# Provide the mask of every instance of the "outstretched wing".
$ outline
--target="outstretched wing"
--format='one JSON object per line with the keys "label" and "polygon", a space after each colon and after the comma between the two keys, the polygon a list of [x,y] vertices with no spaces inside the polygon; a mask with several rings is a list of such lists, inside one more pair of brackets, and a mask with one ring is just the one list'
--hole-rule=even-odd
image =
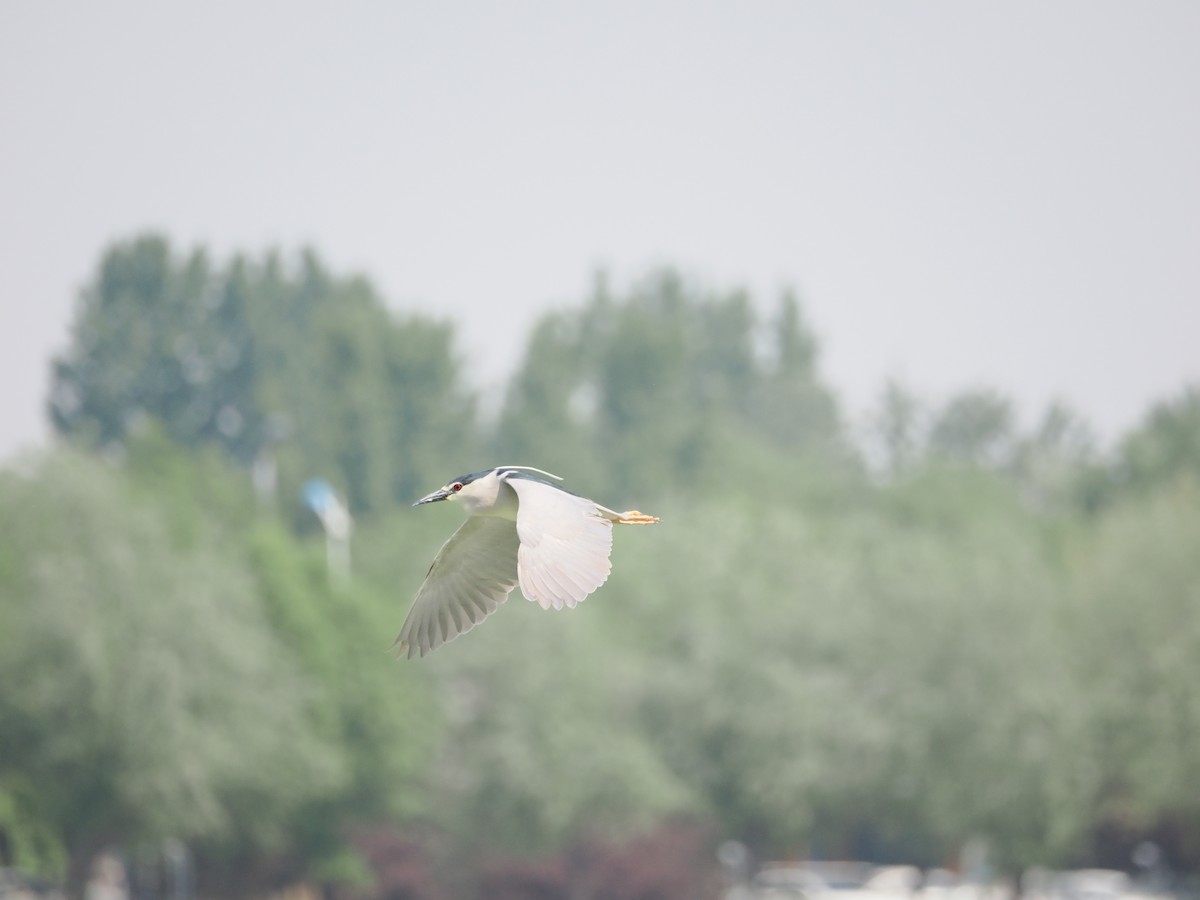
{"label": "outstretched wing", "polygon": [[594,502],[533,479],[514,477],[506,481],[518,494],[516,532],[521,542],[517,555],[519,583],[523,594],[544,608],[573,607],[606,581],[611,570],[612,524],[600,514]]}
{"label": "outstretched wing", "polygon": [[467,519],[443,546],[435,558],[395,642],[398,655],[421,656],[468,631],[497,609],[517,584],[517,531],[511,520],[484,516],[474,516]]}

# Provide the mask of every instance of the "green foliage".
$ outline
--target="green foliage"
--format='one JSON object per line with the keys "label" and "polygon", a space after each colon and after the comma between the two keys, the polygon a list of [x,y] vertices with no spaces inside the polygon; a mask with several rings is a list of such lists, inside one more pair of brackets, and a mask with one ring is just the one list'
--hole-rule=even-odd
{"label": "green foliage", "polygon": [[1008,457],[1015,436],[1014,413],[1011,402],[994,390],[984,389],[964,392],[952,398],[940,412],[931,427],[929,435],[929,448],[934,455],[955,462],[976,465],[998,465]]}
{"label": "green foliage", "polygon": [[46,879],[61,879],[66,875],[68,861],[67,852],[60,838],[49,825],[39,802],[36,782],[31,783],[29,779],[9,770],[0,777],[0,831],[7,839],[7,847],[11,860],[4,860],[23,872]]}
{"label": "green foliage", "polygon": [[332,747],[317,740],[294,746],[287,735],[303,732],[309,698],[302,681],[268,627],[245,569],[230,565],[219,534],[201,533],[186,551],[174,546],[156,510],[130,495],[120,478],[97,463],[63,455],[44,459],[30,476],[8,475],[0,482],[0,532],[15,561],[5,576],[0,683],[0,716],[5,722],[5,769],[35,781],[47,811],[72,851],[100,844],[113,834],[212,837],[224,834],[238,821],[252,826],[254,836],[267,839],[285,829],[288,815],[309,796],[335,788],[342,776]]}
{"label": "green foliage", "polygon": [[[733,823],[742,834],[765,835],[775,853],[803,844],[828,853],[870,830],[929,849],[962,836],[979,804],[977,779],[985,762],[969,742],[985,708],[992,716],[1011,653],[996,651],[996,642],[1013,633],[1031,599],[1000,576],[1027,568],[1029,548],[1013,547],[1014,563],[997,557],[996,528],[895,529],[876,513],[817,523],[780,510],[736,513],[727,507],[693,509],[687,521],[703,521],[705,536],[685,525],[666,539],[674,546],[650,548],[664,575],[650,584],[628,584],[630,565],[618,574],[623,586],[640,594],[636,608],[650,611],[649,629],[664,639],[651,684],[670,686],[647,696],[647,722],[655,724],[672,753],[673,771],[691,773],[690,783],[704,785],[711,805],[735,816]],[[690,598],[687,617],[653,602],[670,590]],[[937,778],[949,770],[964,777],[946,779],[954,795],[947,803],[936,795]],[[703,541],[704,555],[684,565],[689,543]]]}
{"label": "green foliage", "polygon": [[1077,587],[1065,617],[1075,639],[1065,647],[1074,676],[1088,688],[1079,694],[1086,735],[1077,749],[1077,764],[1092,789],[1089,812],[1093,820],[1147,830],[1160,819],[1173,817],[1200,827],[1200,796],[1180,789],[1200,764],[1200,697],[1190,688],[1200,680],[1200,555],[1200,489],[1188,480],[1171,491],[1138,498],[1116,509],[1098,525],[1093,551],[1076,560]]}
{"label": "green foliage", "polygon": [[1195,481],[1200,480],[1200,387],[1191,386],[1172,399],[1155,405],[1141,426],[1128,436],[1122,444],[1117,476],[1121,484],[1137,491],[1145,491],[1185,477]]}
{"label": "green foliage", "polygon": [[197,250],[187,259],[175,260],[165,239],[148,235],[108,251],[92,284],[83,291],[68,353],[56,361],[50,403],[51,420],[59,430],[98,447],[119,446],[147,415],[164,422],[172,439],[188,445],[218,440],[244,460],[254,456],[262,416],[254,400],[252,337],[242,296],[224,291],[205,254]]}
{"label": "green foliage", "polygon": [[[424,807],[420,792],[400,789],[423,771],[440,720],[428,697],[424,672],[398,667],[386,651],[389,632],[395,629],[397,608],[393,596],[359,584],[344,591],[331,586],[322,552],[302,551],[276,523],[263,523],[249,537],[250,559],[270,623],[321,694],[317,730],[346,753],[349,779],[338,798],[341,810],[325,812],[336,828],[344,812],[365,819],[413,816]],[[424,728],[412,728],[414,722],[425,722]]]}
{"label": "green foliage", "polygon": [[47,456],[26,470],[0,475],[0,737],[0,826],[17,849],[17,863],[33,871],[58,871],[64,846],[78,861],[115,839],[127,843],[176,837],[215,849],[270,852],[346,871],[342,829],[348,820],[412,817],[424,807],[421,777],[438,721],[419,687],[420,671],[399,669],[384,651],[394,612],[383,596],[365,589],[337,593],[330,585],[319,550],[301,547],[271,519],[242,518],[249,490],[211,459],[193,460],[151,438],[132,442],[127,475],[99,462],[68,454]]}
{"label": "green foliage", "polygon": [[873,452],[883,473],[894,480],[908,473],[924,451],[924,411],[920,401],[913,392],[895,379],[889,379],[885,384],[876,407],[871,416],[866,435],[869,449]]}
{"label": "green foliage", "polygon": [[[951,858],[969,835],[987,835],[1005,867],[1086,862],[1099,828],[1146,836],[1164,824],[1200,836],[1200,805],[1184,790],[1199,759],[1200,605],[1200,415],[1195,388],[1160,406],[1107,458],[1077,414],[1055,405],[1026,433],[1003,393],[973,389],[933,406],[895,382],[885,387],[861,458],[818,367],[819,345],[790,293],[765,318],[744,293],[706,291],[661,271],[616,297],[602,278],[583,306],[546,315],[534,327],[494,435],[480,435],[445,323],[391,316],[366,280],[331,275],[310,252],[288,267],[275,255],[214,267],[202,252],[177,260],[160,238],[113,247],[83,297],[72,343],[57,364],[51,407],[59,432],[105,459],[53,453],[0,477],[0,823],[24,868],[53,873],[104,843],[180,836],[223,863],[369,888],[371,876],[346,837],[362,826],[436,831],[448,860],[550,852],[692,816],[764,853],[885,856],[932,864]],[[547,614],[515,595],[485,626],[418,663],[395,662],[386,651],[435,552],[461,521],[457,510],[406,506],[451,473],[487,465],[492,461],[534,464],[568,476],[567,486],[614,508],[640,507],[664,517],[655,529],[618,529],[610,581],[570,614]],[[314,474],[334,480],[356,511],[352,584],[331,582],[313,518],[289,498]],[[253,497],[244,469],[276,463],[284,504]]]}
{"label": "green foliage", "polygon": [[[677,274],[666,271],[643,280],[624,298],[614,298],[601,278],[590,301],[577,311],[549,314],[536,325],[524,361],[512,382],[497,436],[497,458],[538,459],[550,470],[563,469],[619,494],[661,498],[714,472],[737,471],[746,479],[764,478],[781,468],[812,463],[840,480],[851,470],[851,456],[841,434],[836,402],[815,371],[816,343],[801,318],[795,297],[784,295],[777,318],[764,328],[744,293],[707,294],[685,284]],[[807,489],[804,477],[796,481],[798,495]]]}
{"label": "green foliage", "polygon": [[326,477],[347,493],[351,507],[358,512],[410,496],[433,475],[446,444],[469,447],[474,439],[473,399],[461,388],[448,325],[417,316],[391,317],[367,280],[330,276],[312,252],[303,254],[293,272],[273,253],[260,262],[237,256],[224,268],[215,268],[201,250],[178,260],[163,237],[148,236],[111,247],[80,300],[70,346],[55,363],[49,408],[55,429],[83,446],[119,453],[150,421],[160,423],[170,440],[190,447],[218,446],[243,466],[277,461],[283,497],[292,498],[304,479]]}

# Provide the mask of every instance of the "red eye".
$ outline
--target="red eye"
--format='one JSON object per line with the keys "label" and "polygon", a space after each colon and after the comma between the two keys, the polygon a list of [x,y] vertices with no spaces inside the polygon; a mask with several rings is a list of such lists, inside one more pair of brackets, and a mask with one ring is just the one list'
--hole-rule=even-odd
{"label": "red eye", "polygon": [[455,492],[460,492],[463,487],[463,483],[454,483],[450,488]]}

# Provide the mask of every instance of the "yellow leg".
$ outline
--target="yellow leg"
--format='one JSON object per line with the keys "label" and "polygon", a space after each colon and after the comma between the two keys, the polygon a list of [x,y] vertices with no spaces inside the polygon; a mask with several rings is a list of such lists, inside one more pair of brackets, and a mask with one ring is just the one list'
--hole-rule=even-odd
{"label": "yellow leg", "polygon": [[635,510],[618,513],[618,517],[614,520],[615,524],[626,524],[635,525],[660,523],[659,517],[645,514]]}

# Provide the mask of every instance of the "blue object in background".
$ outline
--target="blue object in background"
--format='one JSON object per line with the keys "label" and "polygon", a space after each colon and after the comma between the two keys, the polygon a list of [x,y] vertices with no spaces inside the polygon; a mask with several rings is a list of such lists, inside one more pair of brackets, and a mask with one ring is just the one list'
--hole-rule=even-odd
{"label": "blue object in background", "polygon": [[350,557],[349,544],[353,526],[353,520],[348,510],[330,484],[322,479],[311,479],[302,484],[301,495],[304,503],[319,519],[326,533],[327,559],[330,576],[337,584],[347,584],[350,578]]}
{"label": "blue object in background", "polygon": [[318,516],[323,517],[333,508],[340,505],[337,495],[329,483],[321,479],[310,479],[304,483],[301,494],[304,502]]}

